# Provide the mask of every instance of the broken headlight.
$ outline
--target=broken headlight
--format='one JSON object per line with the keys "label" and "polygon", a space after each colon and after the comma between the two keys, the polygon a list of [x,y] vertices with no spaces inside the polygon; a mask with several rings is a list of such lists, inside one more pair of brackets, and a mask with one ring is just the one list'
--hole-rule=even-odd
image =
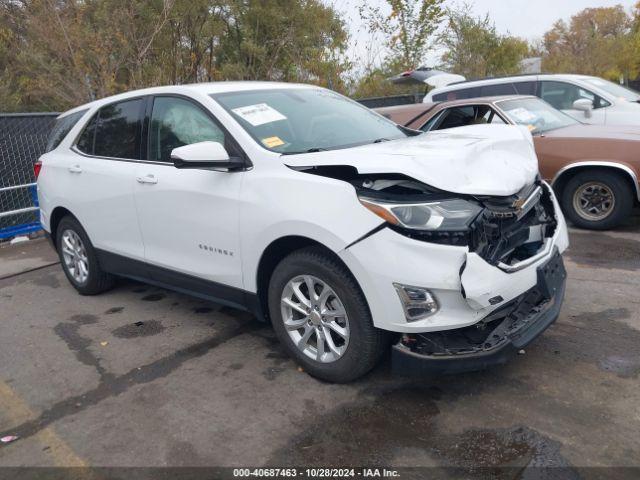
{"label": "broken headlight", "polygon": [[466,230],[472,222],[483,209],[480,205],[461,199],[446,199],[435,201],[419,203],[390,203],[366,197],[359,197],[361,204],[390,224],[414,230],[427,231],[455,231]]}

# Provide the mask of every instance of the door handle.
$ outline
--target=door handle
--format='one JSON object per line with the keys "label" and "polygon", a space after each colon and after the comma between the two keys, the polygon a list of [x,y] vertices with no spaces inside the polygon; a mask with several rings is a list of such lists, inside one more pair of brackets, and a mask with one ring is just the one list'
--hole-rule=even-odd
{"label": "door handle", "polygon": [[82,168],[79,166],[81,165],[75,164],[77,165],[70,166],[68,169],[69,172],[74,173],[82,173]]}
{"label": "door handle", "polygon": [[145,176],[138,176],[136,179],[138,183],[145,184],[157,184],[158,182],[157,178],[153,175],[149,174]]}

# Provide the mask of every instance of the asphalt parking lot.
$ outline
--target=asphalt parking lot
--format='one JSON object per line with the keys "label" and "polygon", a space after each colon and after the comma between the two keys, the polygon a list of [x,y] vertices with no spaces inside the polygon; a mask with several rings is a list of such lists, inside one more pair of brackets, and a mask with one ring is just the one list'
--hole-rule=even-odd
{"label": "asphalt parking lot", "polygon": [[576,475],[587,478],[602,475],[603,470],[577,467],[640,466],[640,220],[637,216],[630,225],[614,232],[597,233],[571,230],[571,248],[564,257],[569,276],[566,300],[559,321],[510,364],[484,372],[431,379],[405,379],[391,376],[388,359],[363,380],[349,385],[327,385],[308,376],[283,354],[269,326],[257,323],[250,315],[183,295],[124,280],[114,290],[97,297],[79,297],[66,280],[51,249],[43,239],[0,248],[0,435],[18,435],[18,440],[0,446],[0,466],[159,466],[365,465],[477,467],[551,465],[576,467]]}

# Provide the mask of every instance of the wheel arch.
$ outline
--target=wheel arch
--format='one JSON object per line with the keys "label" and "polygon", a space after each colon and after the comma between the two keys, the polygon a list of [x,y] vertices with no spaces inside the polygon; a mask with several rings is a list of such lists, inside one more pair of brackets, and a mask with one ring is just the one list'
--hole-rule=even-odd
{"label": "wheel arch", "polygon": [[288,235],[274,240],[265,248],[260,258],[256,272],[256,277],[257,295],[261,310],[266,320],[269,316],[268,299],[268,292],[269,282],[274,271],[278,264],[287,256],[295,251],[305,248],[312,247],[318,247],[330,255],[346,269],[354,278],[360,288],[359,283],[349,268],[339,256],[333,250],[322,243],[309,237],[298,235]]}
{"label": "wheel arch", "polygon": [[58,206],[53,209],[50,215],[49,222],[50,231],[51,237],[53,244],[57,247],[56,243],[57,235],[57,229],[60,222],[65,216],[71,216],[77,220],[77,218],[71,211],[66,208],[62,206]]}
{"label": "wheel arch", "polygon": [[633,192],[635,192],[635,203],[640,202],[640,189],[637,176],[633,169],[624,164],[615,162],[599,161],[586,161],[569,164],[558,171],[551,182],[552,187],[560,196],[564,188],[571,178],[579,173],[590,170],[594,170],[614,172],[620,174],[622,178],[626,181]]}

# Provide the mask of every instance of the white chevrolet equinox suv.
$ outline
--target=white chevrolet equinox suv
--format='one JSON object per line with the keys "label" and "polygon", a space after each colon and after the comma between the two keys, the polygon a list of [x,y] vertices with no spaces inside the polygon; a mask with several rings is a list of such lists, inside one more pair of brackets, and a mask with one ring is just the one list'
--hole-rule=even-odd
{"label": "white chevrolet equinox suv", "polygon": [[392,344],[392,366],[397,373],[447,373],[484,368],[505,361],[557,319],[562,302],[566,275],[560,255],[568,245],[566,225],[551,188],[540,180],[531,135],[521,127],[478,125],[418,136],[339,94],[316,86],[255,82],[226,82],[145,89],[101,99],[59,115],[46,152],[36,164],[41,221],[53,242],[68,280],[83,295],[95,295],[113,286],[115,276],[128,277],[250,311],[261,320],[269,320],[287,351],[312,375],[333,382],[348,382],[368,372]]}

